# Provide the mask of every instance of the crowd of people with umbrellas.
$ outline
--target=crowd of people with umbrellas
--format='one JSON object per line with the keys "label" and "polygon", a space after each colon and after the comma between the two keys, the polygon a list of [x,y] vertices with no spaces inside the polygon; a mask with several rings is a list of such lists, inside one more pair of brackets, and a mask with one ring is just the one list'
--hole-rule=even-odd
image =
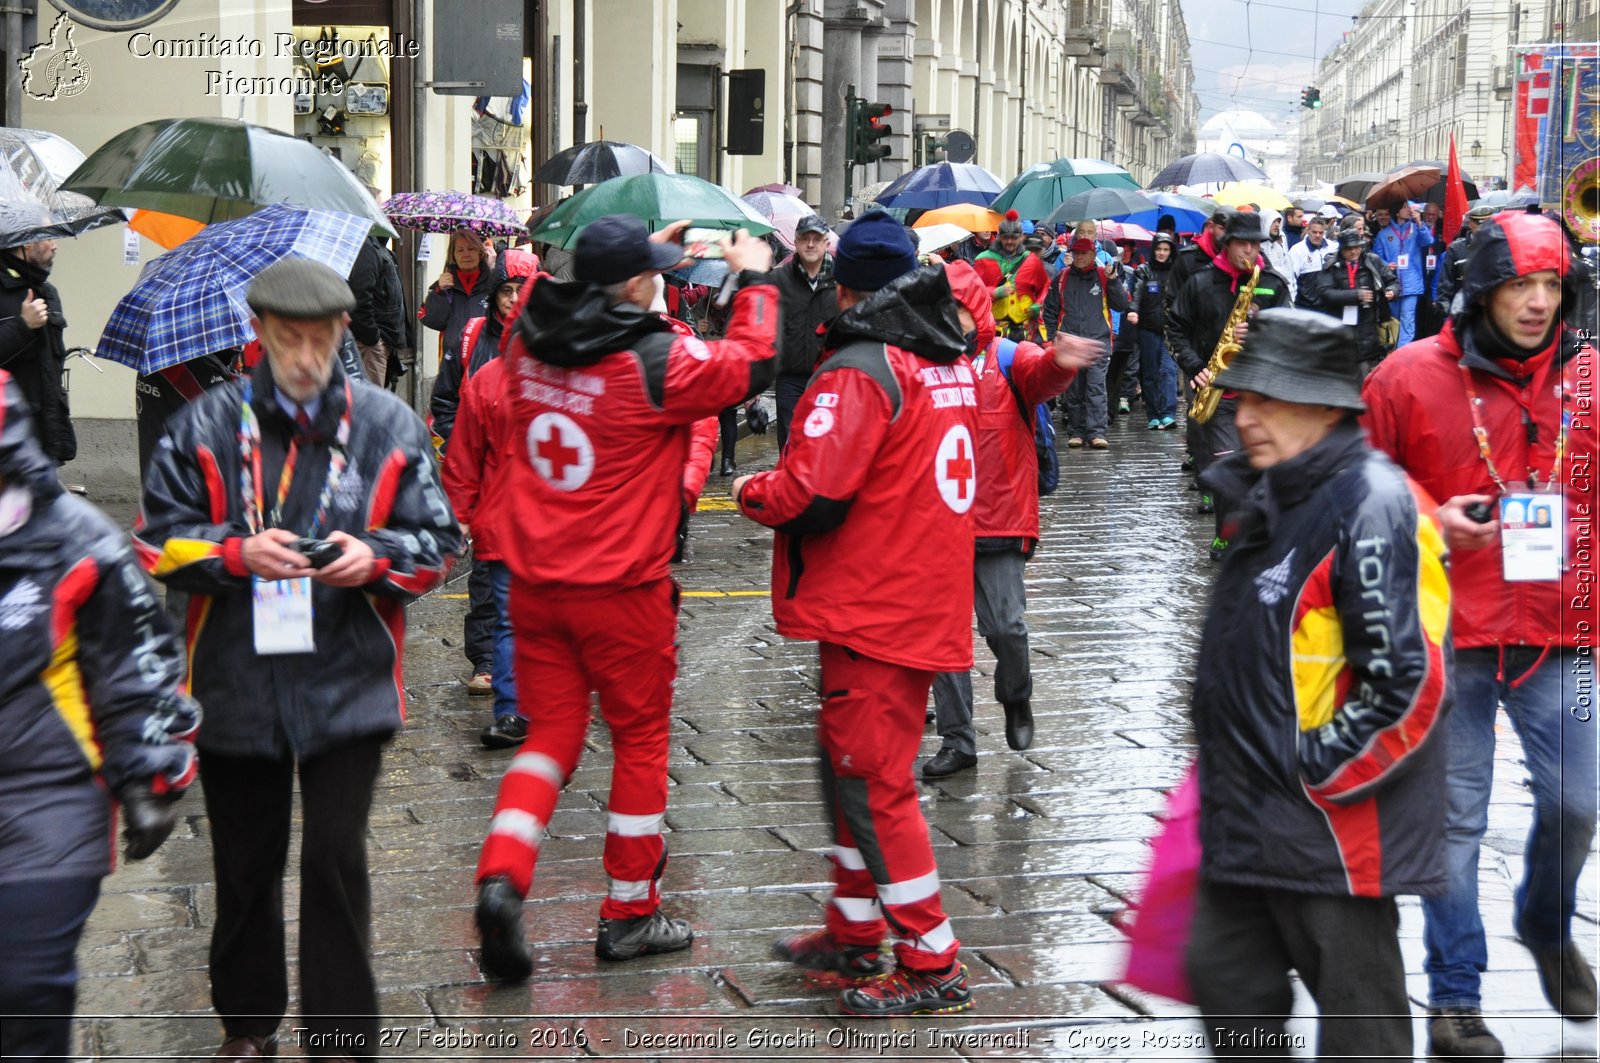
{"label": "crowd of people with umbrellas", "polygon": [[[1354,174],[1323,195],[1289,198],[1248,161],[1226,153],[1185,156],[1141,186],[1126,169],[1098,159],[1060,159],[1031,166],[1005,185],[979,166],[944,162],[915,169],[878,189],[846,218],[831,224],[791,185],[769,183],[739,195],[697,177],[677,173],[636,145],[599,141],[565,150],[535,172],[534,181],[577,190],[524,219],[499,199],[450,191],[399,191],[380,204],[340,163],[298,139],[241,121],[189,119],[148,122],[117,135],[87,158],[59,137],[32,130],[0,129],[0,294],[13,312],[0,320],[0,364],[32,408],[43,453],[59,467],[76,451],[65,383],[67,306],[48,280],[60,239],[121,223],[167,248],[144,268],[89,351],[137,373],[141,474],[153,463],[173,413],[221,385],[248,376],[262,358],[258,280],[286,262],[310,261],[346,280],[355,304],[338,350],[344,377],[390,388],[416,367],[417,323],[437,334],[437,368],[428,408],[433,447],[464,525],[462,462],[488,462],[470,381],[509,372],[493,362],[540,275],[569,280],[590,227],[643,227],[685,236],[690,255],[666,268],[650,310],[672,318],[674,335],[697,343],[728,328],[737,276],[718,233],[738,231],[768,240],[784,314],[796,299],[807,306],[806,357],[776,368],[776,411],[781,448],[828,323],[849,305],[830,303],[832,253],[842,237],[896,247],[908,242],[925,264],[943,260],[966,319],[989,320],[1012,355],[1021,342],[1055,347],[1064,390],[1039,404],[1040,489],[1044,491],[1058,416],[1068,450],[1110,450],[1110,422],[1140,405],[1146,430],[1171,431],[1211,380],[1210,351],[1168,338],[1223,329],[1233,288],[1354,325],[1361,373],[1371,373],[1391,350],[1441,330],[1461,289],[1475,230],[1517,198],[1483,199],[1455,166],[1418,161],[1386,174]],[[469,693],[495,699],[480,740],[488,749],[521,746],[530,731],[515,694],[504,566],[484,541],[470,581],[465,647]],[[733,476],[740,423],[763,432],[766,407],[748,396],[696,425],[684,482],[680,545],[721,435],[724,476]],[[412,301],[389,242],[403,230],[449,237],[444,268]],[[1181,286],[1215,262],[1231,294],[1204,307]],[[972,768],[976,754],[952,743],[923,768],[931,778]],[[1185,445],[1201,470],[1224,451],[1192,416]],[[1025,750],[1033,733],[1025,696],[1020,711],[1007,702],[1007,742]],[[1213,560],[1230,550],[1223,500],[1199,493],[1200,511],[1218,511]],[[687,926],[650,924],[643,938],[688,947]],[[639,269],[622,283],[655,271],[661,243],[638,243]],[[893,1007],[922,1005],[934,989],[901,986]],[[807,434],[829,432],[833,414],[818,406],[804,424]],[[500,940],[502,973],[518,969],[519,950]],[[942,738],[958,733],[961,712],[939,723]],[[637,944],[620,932],[611,941],[619,958]],[[479,902],[486,957],[497,948]],[[1229,264],[1229,244],[1245,245],[1250,258]],[[1103,345],[1104,357],[1077,350],[1078,342]],[[330,473],[323,510],[343,468]]]}

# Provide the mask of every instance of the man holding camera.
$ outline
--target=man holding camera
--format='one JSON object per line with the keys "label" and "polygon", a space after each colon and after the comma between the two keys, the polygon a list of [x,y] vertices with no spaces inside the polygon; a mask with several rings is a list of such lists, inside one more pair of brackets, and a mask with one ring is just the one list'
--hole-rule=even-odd
{"label": "man holding camera", "polygon": [[259,273],[247,295],[265,355],[250,377],[210,391],[171,420],[148,469],[136,546],[151,574],[191,596],[187,629],[191,692],[208,712],[198,743],[217,883],[217,913],[210,954],[213,999],[227,1033],[220,1058],[247,1059],[276,1053],[276,1030],[288,1002],[281,882],[289,845],[292,793],[298,772],[303,816],[299,961],[305,1026],[336,1054],[375,1054],[379,1011],[369,955],[370,896],[365,851],[367,820],[384,744],[403,724],[402,654],[405,604],[440,583],[460,545],[461,534],[434,470],[429,430],[397,396],[345,376],[335,355],[355,300],[344,280],[323,264],[290,257]]}

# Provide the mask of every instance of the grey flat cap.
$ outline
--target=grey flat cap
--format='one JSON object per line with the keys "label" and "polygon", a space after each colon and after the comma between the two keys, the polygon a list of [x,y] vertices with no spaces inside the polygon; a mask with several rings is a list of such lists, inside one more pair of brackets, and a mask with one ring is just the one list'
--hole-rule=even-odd
{"label": "grey flat cap", "polygon": [[256,314],[269,313],[288,318],[311,319],[331,317],[350,311],[355,305],[355,299],[345,279],[325,264],[290,255],[271,265],[255,277],[248,290],[247,303]]}

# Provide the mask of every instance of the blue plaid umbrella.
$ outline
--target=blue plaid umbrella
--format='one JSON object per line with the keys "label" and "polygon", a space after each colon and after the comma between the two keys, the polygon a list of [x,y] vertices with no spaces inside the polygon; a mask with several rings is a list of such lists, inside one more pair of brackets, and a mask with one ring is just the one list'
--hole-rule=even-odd
{"label": "blue plaid umbrella", "polygon": [[254,338],[245,297],[249,284],[260,271],[291,254],[321,262],[347,277],[372,224],[369,219],[339,212],[304,209],[275,203],[241,219],[210,224],[190,239],[149,263],[135,287],[119,302],[100,339],[95,355],[149,374],[209,353],[242,346]]}
{"label": "blue plaid umbrella", "polygon": [[931,209],[961,203],[987,206],[1001,193],[1001,186],[997,179],[985,169],[973,164],[943,162],[914,169],[895,180],[877,196],[875,201],[879,206],[909,209]]}

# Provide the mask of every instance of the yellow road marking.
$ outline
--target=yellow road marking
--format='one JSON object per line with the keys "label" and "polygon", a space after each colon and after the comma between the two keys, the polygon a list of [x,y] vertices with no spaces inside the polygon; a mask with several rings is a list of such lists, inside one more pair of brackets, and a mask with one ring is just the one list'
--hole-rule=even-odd
{"label": "yellow road marking", "polygon": [[703,497],[698,501],[697,511],[737,511],[737,507],[732,498],[712,497],[707,498]]}

